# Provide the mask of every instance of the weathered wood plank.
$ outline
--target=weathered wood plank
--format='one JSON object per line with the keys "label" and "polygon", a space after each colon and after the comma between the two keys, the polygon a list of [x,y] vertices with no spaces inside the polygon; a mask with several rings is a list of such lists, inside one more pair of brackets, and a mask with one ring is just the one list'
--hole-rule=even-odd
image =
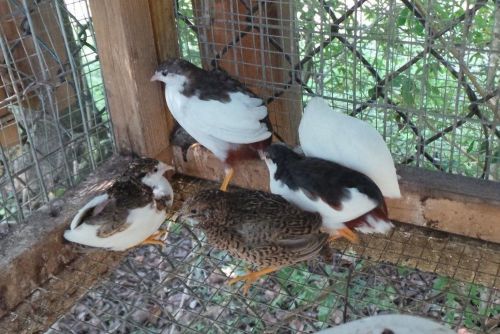
{"label": "weathered wood plank", "polygon": [[47,279],[61,271],[70,263],[81,256],[87,256],[77,252],[71,244],[65,242],[62,235],[76,211],[86,203],[90,198],[110,185],[113,178],[121,173],[128,164],[128,159],[123,157],[114,157],[102,167],[97,169],[86,181],[73,190],[68,191],[62,199],[58,200],[57,206],[58,210],[47,208],[38,210],[31,215],[26,223],[21,224],[6,238],[0,240],[0,318],[30,295],[35,288],[42,286]]}
{"label": "weathered wood plank", "polygon": [[153,26],[154,38],[158,62],[164,61],[170,57],[175,57],[179,56],[179,50],[177,30],[176,26],[174,2],[170,0],[148,0],[149,2],[150,13]]}
{"label": "weathered wood plank", "polygon": [[0,318],[0,329],[5,333],[17,333],[21,334],[36,333],[45,333],[48,329],[59,317],[67,312],[75,303],[79,299],[88,292],[91,287],[100,282],[100,280],[112,273],[126,254],[125,252],[110,252],[101,251],[85,254],[66,266],[57,275],[50,278],[42,285],[33,291],[16,307],[10,311],[12,315]]}
{"label": "weathered wood plank", "polygon": [[[423,226],[442,231],[494,242],[500,242],[500,188],[499,183],[425,170],[418,168],[399,166],[398,173],[402,178],[400,182],[403,198],[398,200],[387,200],[390,219],[419,226]],[[187,156],[187,162],[183,159],[180,147],[174,147],[174,159],[179,173],[211,180],[220,180],[223,174],[223,166],[212,154],[200,146],[189,149]],[[250,161],[235,169],[235,175],[232,184],[247,188],[269,191],[269,178],[267,169],[263,161]]]}
{"label": "weathered wood plank", "polygon": [[[175,11],[174,2],[170,0],[148,0],[149,2],[150,13],[153,26],[154,38],[158,63],[160,63],[172,57],[179,57],[179,49],[176,22],[175,21]],[[175,121],[168,109],[165,99],[162,99],[162,108],[167,118],[167,134],[170,139],[170,134],[174,127]],[[168,162],[172,161],[172,152],[170,146],[165,150],[156,156],[159,159]],[[160,83],[156,82],[157,85],[161,87]]]}
{"label": "weathered wood plank", "polygon": [[167,117],[165,111],[163,94],[160,85],[149,81],[157,65],[157,54],[152,20],[148,0],[109,0],[105,1],[97,0],[91,0],[90,4],[93,15],[93,21],[109,105],[117,145],[119,150],[123,152],[132,151],[138,154],[164,158],[169,146]]}

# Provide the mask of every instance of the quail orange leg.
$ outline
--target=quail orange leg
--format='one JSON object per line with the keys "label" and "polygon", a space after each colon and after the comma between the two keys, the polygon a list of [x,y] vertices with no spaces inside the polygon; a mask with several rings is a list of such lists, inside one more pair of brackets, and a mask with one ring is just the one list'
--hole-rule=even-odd
{"label": "quail orange leg", "polygon": [[329,240],[330,241],[336,240],[342,237],[345,238],[351,242],[356,244],[359,243],[359,238],[355,232],[354,232],[350,229],[346,227],[343,228],[336,231],[337,234],[330,237]]}
{"label": "quail orange leg", "polygon": [[252,283],[256,281],[261,277],[275,271],[279,269],[278,267],[268,267],[256,272],[251,272],[245,275],[240,276],[233,278],[227,282],[230,285],[240,281],[244,281],[245,283],[243,287],[243,294],[246,295]]}
{"label": "quail orange leg", "polygon": [[140,245],[159,245],[163,246],[164,245],[164,241],[163,240],[168,234],[168,230],[159,230],[155,232],[142,242]]}
{"label": "quail orange leg", "polygon": [[230,182],[233,177],[234,173],[234,169],[232,167],[230,168],[225,169],[225,176],[222,184],[220,188],[220,190],[225,191],[227,191],[227,188]]}

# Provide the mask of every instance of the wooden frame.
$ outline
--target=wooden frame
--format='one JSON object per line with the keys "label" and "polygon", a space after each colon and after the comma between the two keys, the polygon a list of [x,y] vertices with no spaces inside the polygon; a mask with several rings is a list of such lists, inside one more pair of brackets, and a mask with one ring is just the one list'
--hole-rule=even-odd
{"label": "wooden frame", "polygon": [[[108,187],[114,178],[118,176],[127,166],[130,159],[123,157],[114,157],[88,177],[86,181],[77,187],[71,190],[53,205],[38,210],[30,216],[28,223],[16,225],[9,237],[0,240],[0,328],[10,328],[15,325],[8,319],[1,319],[29,296],[34,294],[34,290],[49,283],[51,276],[67,270],[84,267],[93,269],[88,270],[89,277],[81,281],[81,290],[75,292],[71,300],[75,300],[85,293],[85,288],[90,287],[104,272],[102,268],[98,269],[92,259],[103,257],[103,262],[107,267],[106,273],[110,271],[119,263],[125,252],[108,252],[104,250],[88,253],[81,253],[71,244],[63,241],[63,234],[74,214],[81,207],[91,198]],[[72,302],[63,302],[61,306],[68,308],[72,306]],[[52,305],[48,305],[49,310],[56,314],[57,310],[51,310]],[[46,296],[39,300],[52,300]],[[12,329],[12,333],[19,332]]]}
{"label": "wooden frame", "polygon": [[[168,0],[149,1],[123,0],[91,0],[94,22],[113,122],[119,148],[160,157],[168,162],[173,158],[178,172],[211,180],[220,180],[223,174],[222,164],[208,152],[199,147],[190,150],[187,162],[183,159],[180,149],[174,148],[173,156],[168,146],[168,135],[173,123],[171,117],[167,115],[160,85],[148,83],[156,64],[167,56],[175,56],[178,52],[173,3]],[[403,196],[402,200],[388,200],[388,207],[391,219],[420,226],[494,242],[500,242],[500,188],[497,183],[408,167],[399,167]],[[268,172],[261,161],[251,161],[237,168],[233,185],[268,190]],[[212,29],[217,29],[217,23],[213,23]],[[112,47],[107,41],[115,41]],[[158,16],[158,10],[165,14]],[[165,151],[170,154],[161,156]]]}
{"label": "wooden frame", "polygon": [[[95,29],[118,148],[122,151],[129,151],[157,157],[167,162],[174,162],[178,172],[210,180],[220,180],[223,174],[222,165],[211,153],[199,146],[190,149],[185,162],[180,147],[170,147],[168,140],[173,121],[167,112],[160,84],[148,82],[157,64],[166,57],[178,55],[178,49],[172,0],[90,0]],[[95,274],[94,279],[81,279],[81,288],[88,287],[120,261],[124,253],[108,253],[98,260],[104,263],[105,270],[90,266],[98,255],[78,254],[62,240],[62,234],[74,212],[93,195],[107,185],[127,163],[127,159],[115,157],[100,169],[83,184],[67,193],[62,201],[63,211],[55,217],[52,210],[40,210],[29,219],[36,220],[36,224],[19,225],[10,237],[2,240],[0,245],[0,327],[17,332],[16,325],[21,319],[12,320],[4,316],[32,294],[34,289],[52,284],[50,278],[53,274],[65,275],[65,268],[76,267],[81,271]],[[500,187],[497,183],[407,167],[401,167],[397,170],[401,176],[402,199],[388,201],[391,218],[402,222],[489,241],[500,242]],[[262,161],[250,161],[237,167],[233,184],[254,189],[268,190],[268,172]],[[62,302],[61,308],[69,307],[86,289],[80,289]],[[47,305],[49,309],[54,305],[49,301]],[[58,290],[51,285],[50,291]],[[25,315],[32,311],[28,308]],[[46,298],[42,295],[36,298]]]}
{"label": "wooden frame", "polygon": [[173,2],[166,0],[107,0],[91,0],[90,5],[93,15],[93,20],[110,111],[118,150],[122,152],[132,151],[138,154],[157,157],[166,161],[171,159],[169,148],[169,132],[173,125],[170,118],[166,117],[164,97],[159,85],[150,81],[159,60],[168,56],[177,56],[178,52],[173,13]]}

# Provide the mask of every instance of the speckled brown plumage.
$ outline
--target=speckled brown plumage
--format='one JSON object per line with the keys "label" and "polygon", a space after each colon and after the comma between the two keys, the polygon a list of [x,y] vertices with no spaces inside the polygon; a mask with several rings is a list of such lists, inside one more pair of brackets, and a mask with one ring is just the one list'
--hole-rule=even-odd
{"label": "speckled brown plumage", "polygon": [[128,227],[126,220],[130,210],[146,206],[154,201],[157,210],[165,210],[169,201],[171,200],[171,196],[165,196],[159,199],[154,199],[152,188],[147,186],[141,182],[141,178],[154,169],[158,161],[150,158],[137,159],[130,163],[127,170],[116,180],[110,188],[106,191],[110,199],[104,205],[93,210],[89,210],[86,215],[82,217],[82,222],[93,225],[100,225],[97,235],[103,238],[108,237],[124,230]]}
{"label": "speckled brown plumage", "polygon": [[188,200],[183,207],[181,216],[197,222],[206,234],[209,243],[218,248],[227,251],[232,255],[252,263],[260,267],[283,267],[315,257],[327,242],[328,234],[320,232],[321,222],[321,217],[317,214],[305,212],[290,204],[279,196],[259,191],[245,190],[239,190],[232,192],[226,192],[211,189],[201,191]]}

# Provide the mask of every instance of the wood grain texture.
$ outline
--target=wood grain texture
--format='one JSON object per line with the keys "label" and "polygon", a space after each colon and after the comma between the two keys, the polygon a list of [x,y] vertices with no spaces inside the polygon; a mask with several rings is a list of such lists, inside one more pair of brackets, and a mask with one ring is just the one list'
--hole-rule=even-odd
{"label": "wood grain texture", "polygon": [[[425,170],[418,168],[403,166],[398,166],[398,173],[401,177],[400,185],[403,196],[400,200],[387,200],[389,215],[392,220],[465,236],[493,242],[500,242],[500,188],[499,183]],[[223,174],[223,166],[210,152],[199,146],[188,149],[187,162],[183,160],[182,153],[179,147],[174,147],[174,158],[177,170],[181,173],[209,180],[219,181]],[[247,188],[269,191],[269,173],[263,161],[250,161],[237,167],[232,184]]]}
{"label": "wood grain texture", "polygon": [[[179,56],[179,50],[177,30],[175,18],[175,11],[174,2],[170,0],[148,0],[149,4],[151,19],[153,27],[153,31],[158,64],[170,58]],[[168,109],[165,99],[162,99],[162,108],[167,118],[167,130],[169,138],[174,127],[175,121]],[[169,146],[168,148],[155,157],[166,162],[171,162],[172,158],[172,152]],[[163,87],[163,85],[156,81],[157,86]]]}
{"label": "wood grain texture", "polygon": [[122,259],[127,254],[123,252],[115,253],[100,251],[101,252],[90,253],[78,258],[64,267],[62,271],[58,273],[56,277],[51,277],[28,295],[25,300],[12,310],[10,316],[0,317],[0,328],[4,331],[1,333],[17,333],[21,334],[36,333],[45,333],[51,325],[74,306],[75,302],[85,295],[89,289],[113,272]]}
{"label": "wood grain texture", "polygon": [[141,155],[156,157],[161,156],[161,160],[168,160],[168,126],[163,93],[160,85],[156,82],[149,82],[157,66],[157,54],[150,8],[147,0],[91,0],[90,4],[93,15],[93,20],[107,95],[118,149],[122,152],[127,152],[131,151]]}
{"label": "wood grain texture", "polygon": [[[78,258],[88,256],[77,251],[71,244],[64,241],[63,233],[76,211],[84,205],[89,199],[110,186],[111,180],[126,168],[129,160],[122,157],[114,157],[103,166],[95,171],[86,181],[76,188],[67,192],[63,198],[58,201],[62,211],[55,217],[48,208],[39,210],[33,213],[26,223],[17,225],[8,238],[0,239],[0,319],[20,303],[36,289],[44,284],[52,276],[63,270],[69,264]],[[97,251],[97,253],[110,253],[103,251]]]}
{"label": "wood grain texture", "polygon": [[[199,0],[193,0],[196,16],[204,18],[196,22],[200,36],[200,50],[204,67],[209,68],[209,61],[217,57],[219,66],[236,78],[247,85],[251,90],[265,100],[284,88],[290,79],[290,73],[294,59],[289,62],[279,48],[283,49],[287,54],[294,54],[292,44],[295,39],[291,38],[293,31],[292,22],[289,18],[291,12],[289,3],[285,1],[279,2],[247,1],[253,10],[252,21],[248,20],[247,9],[240,1],[224,0],[205,1]],[[293,85],[285,93],[268,105],[269,114],[273,129],[285,142],[294,145],[298,143],[297,130],[302,112],[300,90],[298,86]],[[271,36],[275,44],[271,43],[266,36]]]}
{"label": "wood grain texture", "polygon": [[170,57],[179,57],[179,46],[177,41],[178,37],[175,19],[175,11],[174,2],[170,0],[148,0],[153,28],[155,44],[157,54],[157,58],[160,63],[166,60]]}

